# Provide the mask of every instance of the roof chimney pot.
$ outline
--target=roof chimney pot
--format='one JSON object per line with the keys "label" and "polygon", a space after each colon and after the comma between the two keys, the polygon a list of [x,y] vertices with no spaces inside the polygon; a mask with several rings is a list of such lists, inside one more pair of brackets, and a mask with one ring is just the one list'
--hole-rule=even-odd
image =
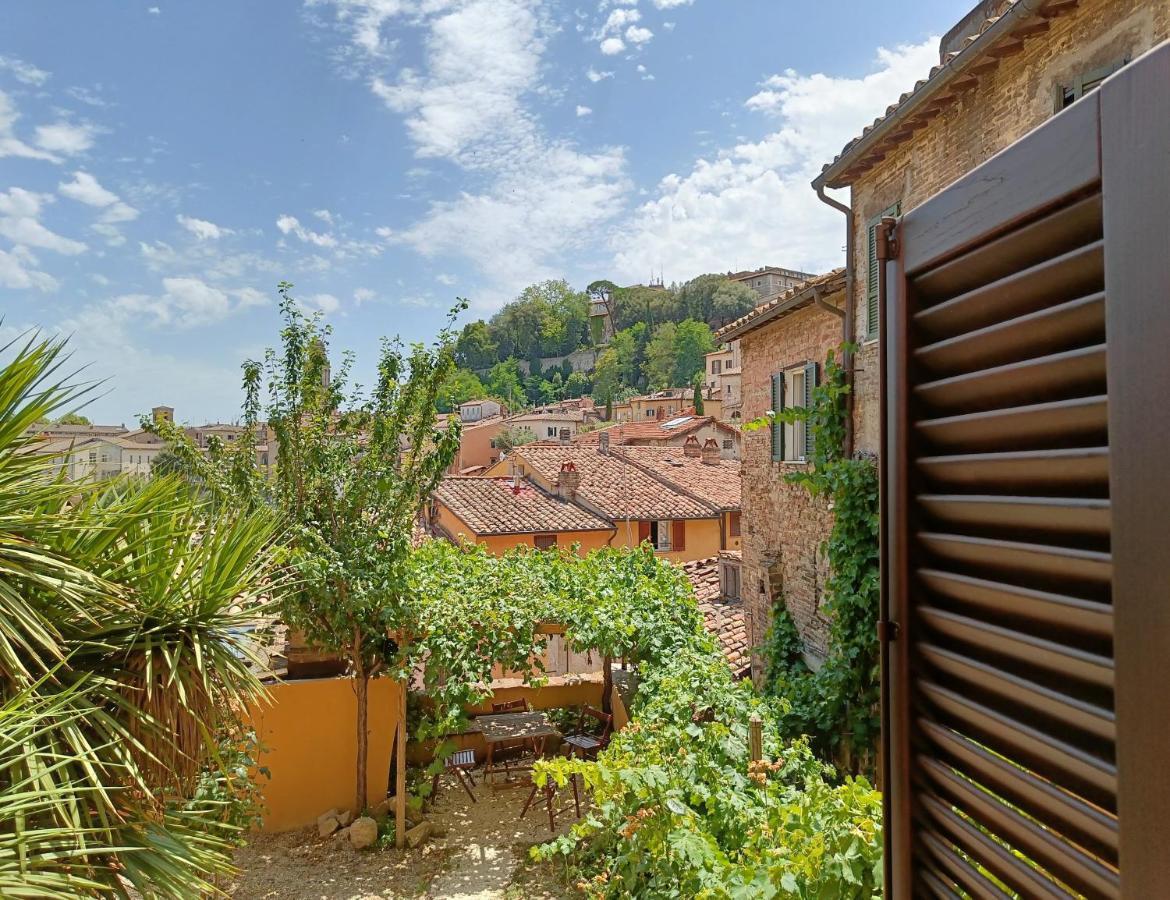
{"label": "roof chimney pot", "polygon": [[570,501],[574,499],[579,487],[581,475],[572,461],[566,461],[562,465],[558,475],[557,486],[558,494],[563,500]]}
{"label": "roof chimney pot", "polygon": [[702,463],[706,465],[719,465],[721,461],[721,451],[717,440],[713,438],[707,438],[701,449]]}
{"label": "roof chimney pot", "polygon": [[698,457],[702,456],[702,448],[696,436],[692,434],[686,440],[683,447],[684,455],[688,457]]}

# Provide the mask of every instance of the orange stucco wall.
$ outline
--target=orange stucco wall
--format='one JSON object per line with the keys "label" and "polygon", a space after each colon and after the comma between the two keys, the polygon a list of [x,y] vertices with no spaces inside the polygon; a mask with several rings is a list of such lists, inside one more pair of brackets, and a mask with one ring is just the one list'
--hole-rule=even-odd
{"label": "orange stucco wall", "polygon": [[[441,502],[436,501],[438,523],[457,540],[473,541],[480,544],[493,554],[500,555],[518,546],[535,547],[535,534],[494,535],[478,536],[460,519]],[[612,532],[608,531],[587,531],[583,532],[557,532],[558,546],[566,548],[578,542],[582,554],[594,549],[606,546]]]}
{"label": "orange stucco wall", "polygon": [[[282,832],[310,825],[329,808],[351,809],[355,792],[356,740],[356,702],[352,682],[348,677],[281,682],[269,688],[271,703],[260,703],[249,711],[250,720],[263,749],[258,763],[270,771],[271,778],[258,777],[266,808],[262,825],[265,832]],[[367,785],[367,806],[378,802],[387,794],[392,743],[396,727],[402,717],[398,683],[383,677],[370,682],[369,702],[369,759]]]}
{"label": "orange stucco wall", "polygon": [[731,524],[732,512],[723,512],[723,527],[726,538],[726,546],[722,549],[733,550],[740,550],[742,546],[742,535],[733,536],[731,532]]}
{"label": "orange stucco wall", "polygon": [[467,468],[475,466],[489,466],[499,459],[500,451],[492,446],[492,442],[503,429],[503,419],[498,419],[486,423],[465,425],[461,434],[459,451],[449,470],[453,473],[457,473]]}

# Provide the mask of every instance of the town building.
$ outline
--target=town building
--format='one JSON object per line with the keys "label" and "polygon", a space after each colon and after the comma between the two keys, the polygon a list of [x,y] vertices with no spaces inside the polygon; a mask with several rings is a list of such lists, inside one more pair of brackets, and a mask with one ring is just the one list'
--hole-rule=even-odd
{"label": "town building", "polygon": [[[665,420],[685,413],[694,414],[694,398],[695,390],[693,386],[668,388],[642,395],[631,397],[612,406],[612,420],[616,422],[639,422],[652,419]],[[721,418],[722,397],[714,388],[704,387],[701,392],[704,405],[703,414]]]}
{"label": "town building", "polygon": [[715,445],[689,452],[651,447],[611,447],[604,440],[597,446],[532,444],[519,447],[479,478],[446,477],[435,493],[428,517],[432,532],[453,541],[476,541],[495,553],[517,546],[544,548],[579,545],[582,552],[601,546],[634,547],[648,541],[662,557],[677,562],[706,558],[740,547],[740,508],[739,463],[721,458]]}
{"label": "town building", "polygon": [[[785,602],[804,640],[808,662],[816,667],[828,650],[828,621],[821,612],[828,567],[823,547],[833,523],[827,499],[811,496],[805,487],[787,483],[785,476],[806,468],[811,450],[811,435],[801,422],[744,432],[742,446],[743,542],[740,580],[752,647],[762,646],[774,604]],[[845,280],[844,270],[836,270],[773,298],[719,332],[720,339],[738,342],[742,361],[743,415],[748,422],[763,417],[768,411],[806,405],[809,391],[818,383],[824,361],[841,344]],[[830,313],[822,303],[839,311]]]}
{"label": "town building", "polygon": [[751,671],[751,649],[749,616],[740,595],[739,569],[740,563],[740,551],[728,550],[716,556],[684,563],[682,567],[692,585],[699,610],[703,616],[705,628],[716,640],[734,674],[741,678],[749,676]]}
{"label": "town building", "polygon": [[574,441],[579,444],[597,446],[604,435],[612,447],[625,446],[644,446],[685,449],[689,444],[700,449],[709,440],[715,440],[723,459],[740,459],[742,435],[739,429],[720,421],[712,416],[696,416],[689,409],[683,414],[665,421],[657,420],[616,424],[590,431],[580,433]]}
{"label": "town building", "polygon": [[549,440],[567,442],[572,440],[586,423],[587,417],[584,409],[569,409],[548,407],[509,417],[505,424],[509,428],[530,430],[537,440],[545,441]]}
{"label": "town building", "polygon": [[705,355],[704,384],[707,392],[720,398],[718,406],[718,416],[725,422],[738,423],[742,421],[742,366],[739,340],[726,342],[717,350]]}
{"label": "town building", "polygon": [[765,266],[756,270],[728,273],[729,280],[741,283],[751,288],[762,298],[785,292],[815,276],[813,274],[772,266]]}
{"label": "town building", "polygon": [[[457,414],[462,424],[459,450],[447,471],[452,474],[478,474],[499,459],[501,451],[497,448],[496,439],[505,426],[505,408],[497,401],[489,399],[466,401],[460,405]],[[444,429],[451,418],[450,414],[440,414],[437,421],[437,426]]]}

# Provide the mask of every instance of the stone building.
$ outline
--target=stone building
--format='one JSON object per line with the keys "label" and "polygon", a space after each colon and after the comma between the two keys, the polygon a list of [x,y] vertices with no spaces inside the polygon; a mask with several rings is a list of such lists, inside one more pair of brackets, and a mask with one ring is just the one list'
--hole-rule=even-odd
{"label": "stone building", "polygon": [[[785,475],[804,468],[809,437],[800,423],[744,432],[742,442],[742,558],[739,580],[752,648],[762,645],[775,603],[785,603],[805,641],[807,661],[815,667],[827,652],[828,623],[820,610],[828,568],[822,547],[833,521],[825,498],[812,498],[804,487],[785,483]],[[807,392],[817,383],[826,355],[840,345],[842,338],[845,271],[836,270],[770,300],[719,332],[720,340],[738,340],[742,365],[742,400],[744,421],[761,418],[768,410],[805,405]],[[756,658],[753,665],[758,674],[761,660]],[[843,311],[835,314],[822,303]]]}
{"label": "stone building", "polygon": [[813,182],[814,189],[850,187],[848,229],[853,265],[850,279],[856,338],[860,346],[856,364],[856,448],[876,451],[880,441],[875,227],[882,216],[904,214],[1008,146],[1099,85],[1104,78],[1170,36],[1170,3],[1158,0],[983,0],[941,40],[939,64],[842,151]]}
{"label": "stone building", "polygon": [[731,273],[727,276],[729,280],[742,283],[751,288],[762,298],[784,293],[814,276],[813,274],[772,266],[765,266],[760,269]]}

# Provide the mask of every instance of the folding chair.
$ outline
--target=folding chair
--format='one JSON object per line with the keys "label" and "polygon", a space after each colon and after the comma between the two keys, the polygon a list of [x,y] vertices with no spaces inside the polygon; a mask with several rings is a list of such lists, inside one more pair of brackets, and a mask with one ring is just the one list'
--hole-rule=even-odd
{"label": "folding chair", "polygon": [[[587,706],[582,709],[576,732],[565,737],[564,742],[569,748],[570,757],[576,755],[589,759],[596,759],[598,753],[609,744],[613,723],[613,716],[591,706]],[[586,719],[592,719],[601,723],[600,731],[594,735],[586,730]]]}
{"label": "folding chair", "polygon": [[456,777],[473,802],[478,802],[471,788],[475,783],[471,771],[476,765],[474,750],[467,749],[458,751],[448,757],[445,761],[443,770],[435,774],[433,778],[431,798],[432,804],[437,797],[440,776],[446,772],[452,772]]}

